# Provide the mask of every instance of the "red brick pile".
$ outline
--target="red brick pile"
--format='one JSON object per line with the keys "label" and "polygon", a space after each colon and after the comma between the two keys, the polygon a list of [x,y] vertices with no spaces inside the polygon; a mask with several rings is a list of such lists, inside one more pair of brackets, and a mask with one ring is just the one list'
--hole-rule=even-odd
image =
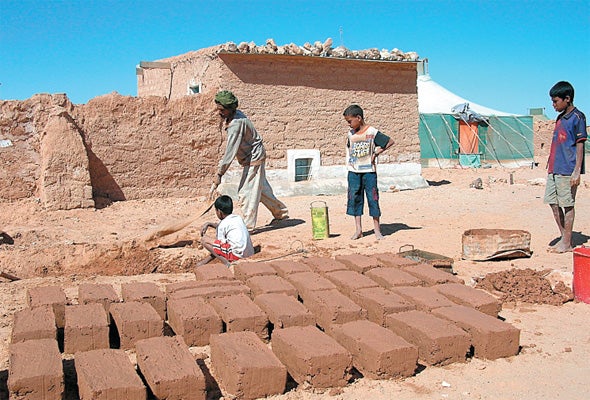
{"label": "red brick pile", "polygon": [[[77,388],[80,398],[110,398],[145,399],[149,392],[159,399],[206,399],[208,391],[219,390],[230,397],[252,399],[286,392],[289,376],[296,384],[318,388],[342,387],[349,383],[355,371],[371,380],[411,377],[419,367],[464,362],[470,357],[493,359],[517,355],[521,331],[497,318],[502,304],[486,292],[466,286],[453,275],[425,264],[419,264],[389,253],[370,256],[309,257],[296,261],[248,262],[237,264],[233,272],[219,264],[210,264],[196,269],[195,280],[169,284],[162,290],[156,283],[141,282],[121,284],[121,299],[111,285],[80,284],[76,305],[68,300],[63,289],[57,286],[37,287],[27,292],[28,308],[15,313],[10,352],[8,386],[11,398],[61,399],[65,389],[63,359],[65,354],[74,355]],[[193,356],[188,346],[210,346],[210,358],[207,365],[202,356]],[[129,351],[135,352],[136,362],[129,357]]]}

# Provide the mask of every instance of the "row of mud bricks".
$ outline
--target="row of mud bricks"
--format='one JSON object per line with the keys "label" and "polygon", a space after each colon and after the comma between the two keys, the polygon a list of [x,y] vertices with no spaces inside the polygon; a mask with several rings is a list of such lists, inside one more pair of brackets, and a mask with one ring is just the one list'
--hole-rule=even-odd
{"label": "row of mud bricks", "polygon": [[[347,385],[354,377],[362,376],[372,379],[398,379],[414,375],[422,367],[466,361],[470,357],[490,359],[514,356],[519,352],[520,331],[497,317],[502,305],[489,293],[468,286],[451,273],[389,253],[368,256],[356,255],[303,258],[297,261],[246,262],[235,265],[233,271],[216,263],[197,268],[193,280],[158,285],[152,282],[122,283],[118,294],[110,284],[78,284],[78,298],[68,300],[61,286],[49,286],[30,289],[27,294],[28,307],[15,313],[10,352],[8,384],[11,399],[61,399],[64,392],[64,360],[73,358],[75,391],[81,399],[204,399],[215,390],[231,398],[252,399],[283,393],[290,387],[336,388]],[[209,345],[210,357],[204,352],[193,354],[192,349]]]}

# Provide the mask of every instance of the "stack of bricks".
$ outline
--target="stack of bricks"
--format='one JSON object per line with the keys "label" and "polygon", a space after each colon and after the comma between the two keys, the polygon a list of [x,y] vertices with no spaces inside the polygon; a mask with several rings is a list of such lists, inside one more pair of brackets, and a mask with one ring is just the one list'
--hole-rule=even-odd
{"label": "stack of bricks", "polygon": [[[163,287],[147,282],[122,283],[119,296],[113,286],[98,284],[79,285],[77,299],[67,299],[63,288],[57,286],[32,288],[27,294],[27,308],[15,313],[10,350],[8,388],[12,399],[24,399],[33,394],[45,399],[62,398],[65,389],[63,357],[74,355],[78,389],[81,398],[97,398],[100,392],[114,398],[144,399],[150,391],[156,398],[179,399],[206,399],[208,390],[220,390],[224,396],[251,399],[284,393],[289,375],[299,385],[321,388],[342,387],[352,380],[353,368],[369,379],[405,378],[414,375],[420,366],[434,366],[466,361],[470,357],[493,359],[517,355],[519,349],[520,331],[497,317],[502,305],[489,293],[463,285],[453,274],[388,253],[375,256],[352,255],[333,258],[312,257],[294,261],[244,262],[235,265],[233,273],[221,264],[213,263],[197,268],[194,280],[168,284]],[[207,364],[202,355],[208,350],[196,351],[200,356],[194,357],[189,348],[209,346],[210,358]],[[217,384],[206,384],[206,376],[213,378]]]}

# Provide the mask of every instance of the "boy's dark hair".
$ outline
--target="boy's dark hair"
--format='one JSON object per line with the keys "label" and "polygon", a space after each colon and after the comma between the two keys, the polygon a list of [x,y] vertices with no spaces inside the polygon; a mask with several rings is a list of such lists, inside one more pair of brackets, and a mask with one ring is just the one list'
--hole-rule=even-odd
{"label": "boy's dark hair", "polygon": [[574,100],[574,88],[569,82],[565,81],[560,81],[553,86],[550,90],[549,94],[551,98],[557,97],[561,99],[565,99],[568,95],[572,104]]}
{"label": "boy's dark hair", "polygon": [[223,214],[228,215],[232,214],[233,210],[233,203],[232,198],[226,195],[222,195],[216,199],[214,204],[215,208],[223,213]]}
{"label": "boy's dark hair", "polygon": [[344,116],[359,116],[364,119],[363,111],[361,107],[355,104],[349,106],[344,110],[343,115]]}

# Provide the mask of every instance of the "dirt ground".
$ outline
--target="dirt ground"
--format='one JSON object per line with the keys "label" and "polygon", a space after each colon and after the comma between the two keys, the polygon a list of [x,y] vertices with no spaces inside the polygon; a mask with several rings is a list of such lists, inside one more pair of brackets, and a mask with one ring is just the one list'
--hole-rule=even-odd
{"label": "dirt ground", "polygon": [[[572,285],[573,255],[547,253],[547,246],[556,240],[558,232],[549,208],[542,203],[545,171],[541,168],[510,169],[497,167],[476,169],[423,169],[423,175],[430,183],[430,188],[381,194],[383,241],[375,241],[370,217],[364,216],[365,237],[355,241],[349,239],[354,230],[354,221],[345,214],[346,195],[282,198],[290,210],[290,219],[277,226],[261,227],[253,236],[253,243],[261,249],[251,260],[294,259],[309,255],[367,254],[407,250],[409,246],[453,258],[455,273],[471,287],[493,273],[514,274],[517,285],[525,280],[512,270],[535,272],[550,285],[549,291],[566,292]],[[190,217],[203,206],[203,199],[179,199],[175,198],[119,202],[102,209],[45,212],[33,201],[0,204],[0,230],[8,235],[0,240],[0,271],[23,279],[16,281],[0,278],[0,400],[5,396],[8,364],[8,347],[14,312],[25,307],[25,294],[28,287],[57,283],[64,287],[69,300],[77,302],[77,286],[83,282],[111,283],[118,291],[120,283],[134,280],[154,281],[163,287],[166,283],[190,279],[195,263],[206,254],[190,240],[196,238],[200,224],[216,217],[210,212],[180,233],[167,238],[156,248],[146,247],[142,238],[159,228]],[[443,367],[427,367],[412,377],[404,380],[380,381],[361,378],[344,388],[324,391],[298,388],[271,399],[279,400],[343,399],[522,399],[590,399],[590,362],[590,304],[572,301],[543,304],[548,296],[528,296],[539,289],[531,287],[506,297],[500,316],[521,330],[521,351],[517,356],[491,361],[476,359]],[[532,257],[508,260],[479,262],[462,260],[462,235],[467,230],[477,228],[516,229],[530,231]],[[584,181],[578,191],[574,239],[574,245],[587,245],[590,232],[590,185]],[[323,200],[328,204],[331,236],[325,240],[311,240],[310,204],[312,200]],[[272,216],[261,206],[259,225],[269,222]],[[469,186],[479,177],[483,184],[481,190]],[[501,292],[492,289],[495,295],[502,296]]]}

